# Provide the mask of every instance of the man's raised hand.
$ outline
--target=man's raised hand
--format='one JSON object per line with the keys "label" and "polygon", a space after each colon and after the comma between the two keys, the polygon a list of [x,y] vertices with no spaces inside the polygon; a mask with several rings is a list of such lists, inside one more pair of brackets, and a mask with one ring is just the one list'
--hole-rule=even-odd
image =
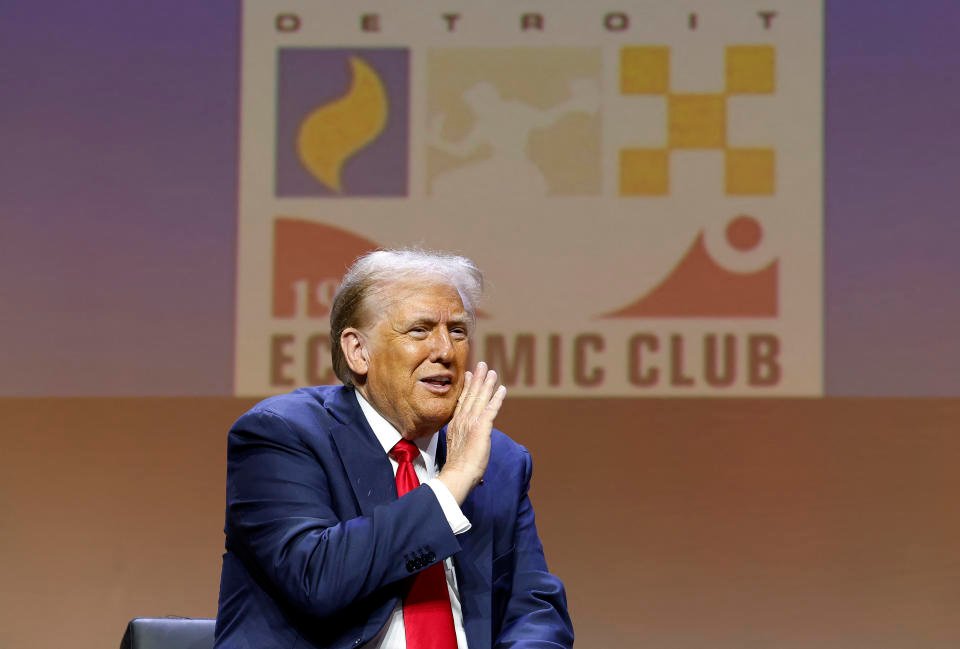
{"label": "man's raised hand", "polygon": [[498,384],[497,372],[488,369],[486,364],[482,361],[477,364],[474,374],[466,371],[463,386],[455,411],[447,427],[446,440],[447,446],[446,461],[438,477],[448,488],[458,503],[462,505],[470,491],[482,478],[489,459],[493,422],[505,398],[506,387]]}

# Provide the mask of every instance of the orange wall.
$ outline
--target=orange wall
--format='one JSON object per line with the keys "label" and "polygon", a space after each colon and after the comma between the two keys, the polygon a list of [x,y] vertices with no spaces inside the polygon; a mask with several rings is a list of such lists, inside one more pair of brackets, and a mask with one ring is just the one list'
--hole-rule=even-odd
{"label": "orange wall", "polygon": [[[960,454],[960,400],[827,399],[823,400],[509,400],[497,423],[532,449],[535,458],[534,499],[550,566],[566,581],[581,649],[798,647],[892,649],[957,646],[960,640],[956,611],[960,609],[960,517],[957,513],[960,477],[954,466]],[[0,647],[98,649],[118,645],[127,619],[140,615],[214,616],[221,553],[225,430],[252,400],[225,398],[148,399],[0,399],[4,439],[0,471]]]}

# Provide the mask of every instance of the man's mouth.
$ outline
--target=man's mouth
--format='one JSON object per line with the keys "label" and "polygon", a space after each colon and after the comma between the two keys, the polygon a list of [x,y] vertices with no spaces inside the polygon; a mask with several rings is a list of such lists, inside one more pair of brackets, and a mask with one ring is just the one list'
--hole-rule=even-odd
{"label": "man's mouth", "polygon": [[450,390],[453,382],[451,376],[428,376],[421,379],[420,380],[425,386],[433,392],[439,394],[445,394]]}

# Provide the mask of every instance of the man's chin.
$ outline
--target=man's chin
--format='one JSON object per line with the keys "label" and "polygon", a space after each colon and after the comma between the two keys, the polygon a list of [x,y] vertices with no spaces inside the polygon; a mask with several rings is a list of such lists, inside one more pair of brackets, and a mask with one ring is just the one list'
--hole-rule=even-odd
{"label": "man's chin", "polygon": [[456,406],[456,399],[451,397],[446,399],[438,398],[431,399],[421,410],[421,415],[425,425],[431,428],[433,432],[445,425],[451,420]]}

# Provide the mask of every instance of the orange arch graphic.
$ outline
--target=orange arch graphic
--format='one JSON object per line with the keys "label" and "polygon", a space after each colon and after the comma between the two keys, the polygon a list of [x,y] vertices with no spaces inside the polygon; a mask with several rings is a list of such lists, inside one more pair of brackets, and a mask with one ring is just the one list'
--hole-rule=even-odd
{"label": "orange arch graphic", "polygon": [[702,231],[691,247],[674,269],[664,280],[646,295],[622,308],[602,316],[608,318],[647,317],[772,317],[778,314],[778,260],[773,260],[765,267],[752,273],[740,273],[729,271],[715,262],[708,252]]}
{"label": "orange arch graphic", "polygon": [[329,315],[333,293],[347,268],[359,256],[378,248],[377,244],[351,232],[332,226],[304,220],[280,217],[276,219],[274,225],[273,294],[273,317],[290,318],[304,314],[311,318],[321,318]]}

